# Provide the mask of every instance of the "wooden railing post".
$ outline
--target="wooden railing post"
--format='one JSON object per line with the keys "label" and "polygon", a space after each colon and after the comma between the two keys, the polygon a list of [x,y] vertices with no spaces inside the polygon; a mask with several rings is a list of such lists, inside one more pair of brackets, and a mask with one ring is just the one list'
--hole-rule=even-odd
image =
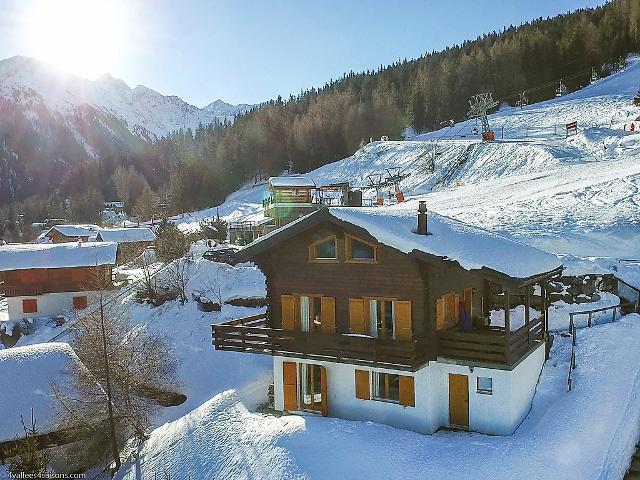
{"label": "wooden railing post", "polygon": [[525,288],[526,288],[525,300],[525,322],[527,330],[527,345],[530,345],[530,309],[530,286],[527,285]]}

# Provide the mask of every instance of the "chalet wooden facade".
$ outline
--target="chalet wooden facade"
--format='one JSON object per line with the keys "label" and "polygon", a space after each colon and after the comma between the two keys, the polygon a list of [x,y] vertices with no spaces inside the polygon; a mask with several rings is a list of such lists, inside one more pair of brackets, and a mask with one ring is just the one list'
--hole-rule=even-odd
{"label": "chalet wooden facade", "polygon": [[561,273],[562,267],[555,256],[437,215],[429,215],[431,228],[426,234],[427,213],[420,213],[417,230],[415,215],[382,215],[383,209],[322,209],[253,243],[238,254],[240,260],[253,260],[267,276],[268,311],[264,314],[213,326],[213,343],[219,349],[273,355],[275,409],[291,411],[309,410],[343,418],[377,421],[429,434],[441,426],[453,426],[495,434],[512,434],[527,413],[546,354],[547,281]]}
{"label": "chalet wooden facade", "polygon": [[112,268],[116,261],[117,243],[96,242],[82,243],[75,242],[63,244],[31,244],[9,245],[0,247],[0,292],[7,300],[9,320],[32,317],[57,315],[70,310],[86,309],[91,292],[112,287]]}
{"label": "chalet wooden facade", "polygon": [[120,228],[100,229],[96,235],[96,241],[103,242],[114,242],[118,244],[117,263],[119,265],[129,262],[137,257],[148,247],[153,244],[156,239],[154,232],[149,227],[130,227],[128,228]]}

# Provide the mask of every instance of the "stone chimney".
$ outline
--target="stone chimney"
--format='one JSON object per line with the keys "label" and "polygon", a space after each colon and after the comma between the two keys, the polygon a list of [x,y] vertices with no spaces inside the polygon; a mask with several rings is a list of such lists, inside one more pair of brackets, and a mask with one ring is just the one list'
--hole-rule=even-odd
{"label": "stone chimney", "polygon": [[425,201],[420,201],[419,203],[417,221],[417,229],[416,233],[420,235],[428,235],[427,214],[427,209]]}

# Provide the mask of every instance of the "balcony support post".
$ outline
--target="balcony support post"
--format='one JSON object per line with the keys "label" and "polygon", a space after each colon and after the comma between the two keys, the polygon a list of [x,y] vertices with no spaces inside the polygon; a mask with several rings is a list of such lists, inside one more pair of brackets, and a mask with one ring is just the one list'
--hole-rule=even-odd
{"label": "balcony support post", "polygon": [[506,364],[510,364],[510,295],[509,290],[505,290],[504,293],[505,306],[504,304],[505,312],[504,311],[505,318],[505,360]]}

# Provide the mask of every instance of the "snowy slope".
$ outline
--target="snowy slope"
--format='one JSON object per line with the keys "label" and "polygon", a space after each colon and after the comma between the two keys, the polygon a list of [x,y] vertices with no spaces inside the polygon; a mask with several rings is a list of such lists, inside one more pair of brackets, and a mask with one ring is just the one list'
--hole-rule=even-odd
{"label": "snowy slope", "polygon": [[186,416],[155,430],[149,439],[115,478],[128,480],[153,478],[166,471],[175,480],[220,478],[289,479],[343,478],[348,479],[442,478],[453,479],[481,478],[502,479],[530,478],[579,479],[611,479],[622,478],[640,431],[637,413],[630,422],[626,414],[640,410],[640,354],[635,346],[640,339],[640,316],[633,314],[618,322],[579,331],[577,351],[578,366],[574,373],[574,389],[567,394],[566,379],[572,339],[559,337],[552,347],[551,360],[546,363],[534,398],[531,412],[514,435],[501,437],[470,433],[439,432],[432,435],[423,435],[369,422],[358,422],[307,415],[274,417],[249,412],[234,392],[221,393]]}
{"label": "snowy slope", "polygon": [[215,121],[232,120],[235,115],[249,109],[247,105],[234,106],[217,101],[202,109],[189,104],[175,96],[166,96],[144,86],[138,86],[132,89],[124,81],[114,78],[107,74],[93,81],[65,73],[35,59],[17,56],[0,61],[0,96],[18,102],[28,107],[35,116],[42,105],[52,111],[67,117],[83,105],[88,105],[107,115],[123,121],[130,132],[143,138],[156,138],[181,128],[197,128],[199,124],[207,125]]}
{"label": "snowy slope", "polygon": [[[640,108],[632,106],[632,100],[640,80],[640,60],[632,58],[627,69],[569,95],[519,109],[505,108],[489,117],[499,140],[484,144],[471,132],[477,121],[470,120],[454,127],[416,136],[409,141],[372,142],[345,159],[326,165],[306,174],[319,185],[343,181],[364,189],[365,197],[371,198],[376,194],[368,185],[367,177],[394,166],[411,175],[400,184],[409,202],[385,208],[416,210],[418,200],[425,200],[431,210],[517,239],[552,252],[585,256],[640,258],[640,133],[624,131],[623,127],[640,116]],[[234,192],[219,209],[220,215],[233,218],[249,215],[259,216],[266,185],[260,184]],[[195,224],[201,217],[215,215],[215,208],[177,219],[178,224]],[[579,134],[565,139],[564,123],[578,120]],[[434,149],[437,153],[434,174],[427,171],[426,158]],[[501,139],[503,125],[505,139]]]}

